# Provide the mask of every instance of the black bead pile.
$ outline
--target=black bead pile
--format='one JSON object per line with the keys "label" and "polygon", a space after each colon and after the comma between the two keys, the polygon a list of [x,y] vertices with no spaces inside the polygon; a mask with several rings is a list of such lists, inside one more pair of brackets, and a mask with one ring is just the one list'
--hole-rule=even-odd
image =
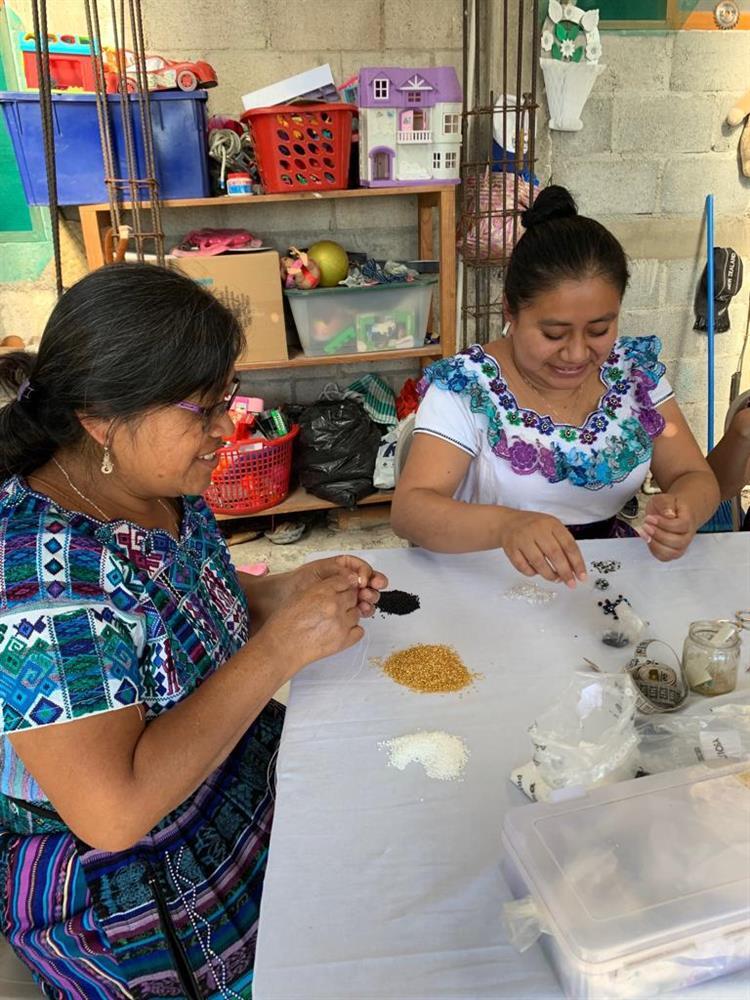
{"label": "black bead pile", "polygon": [[419,596],[398,590],[382,591],[377,606],[381,614],[386,615],[397,615],[401,616],[413,613],[420,608],[420,601]]}

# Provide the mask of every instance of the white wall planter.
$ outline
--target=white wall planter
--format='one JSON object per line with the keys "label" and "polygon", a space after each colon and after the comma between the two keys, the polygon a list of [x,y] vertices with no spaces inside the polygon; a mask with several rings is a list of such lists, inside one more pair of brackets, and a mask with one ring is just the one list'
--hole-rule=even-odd
{"label": "white wall planter", "polygon": [[580,131],[583,127],[581,113],[589,97],[595,81],[605,67],[597,63],[585,62],[566,62],[550,58],[540,58],[540,64],[543,72],[550,119],[549,124],[550,129],[562,131]]}

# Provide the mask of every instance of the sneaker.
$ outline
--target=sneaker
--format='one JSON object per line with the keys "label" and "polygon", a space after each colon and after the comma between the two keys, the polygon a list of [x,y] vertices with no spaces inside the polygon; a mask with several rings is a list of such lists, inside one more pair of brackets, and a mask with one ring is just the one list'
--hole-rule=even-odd
{"label": "sneaker", "polygon": [[628,520],[632,520],[636,518],[639,512],[639,504],[638,497],[634,496],[623,506],[620,512],[621,516]]}

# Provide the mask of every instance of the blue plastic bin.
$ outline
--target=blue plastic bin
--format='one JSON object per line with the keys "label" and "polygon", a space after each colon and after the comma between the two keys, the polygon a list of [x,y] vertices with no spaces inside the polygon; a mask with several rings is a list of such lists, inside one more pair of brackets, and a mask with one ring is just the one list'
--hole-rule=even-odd
{"label": "blue plastic bin", "polygon": [[[210,193],[207,157],[206,92],[161,91],[150,94],[156,168],[160,196],[164,199],[207,197]],[[101,203],[108,201],[94,93],[52,95],[59,205],[73,205]],[[32,205],[47,205],[48,199],[40,108],[38,92],[0,93],[0,102],[11,138],[28,203]],[[119,95],[108,95],[114,154],[119,178],[128,175]],[[130,98],[139,177],[145,175],[145,167],[140,109],[136,95]]]}

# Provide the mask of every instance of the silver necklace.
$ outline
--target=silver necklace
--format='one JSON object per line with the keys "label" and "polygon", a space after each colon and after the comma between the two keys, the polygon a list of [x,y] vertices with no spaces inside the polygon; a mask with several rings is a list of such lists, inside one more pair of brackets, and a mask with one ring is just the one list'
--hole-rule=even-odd
{"label": "silver necklace", "polygon": [[[103,509],[99,506],[89,497],[84,494],[74,483],[66,470],[53,455],[52,461],[62,474],[68,485],[77,495],[81,499],[97,512],[106,523],[111,520]],[[170,509],[166,503],[160,499],[156,498],[157,502],[167,513],[172,521],[175,516],[174,511]]]}

